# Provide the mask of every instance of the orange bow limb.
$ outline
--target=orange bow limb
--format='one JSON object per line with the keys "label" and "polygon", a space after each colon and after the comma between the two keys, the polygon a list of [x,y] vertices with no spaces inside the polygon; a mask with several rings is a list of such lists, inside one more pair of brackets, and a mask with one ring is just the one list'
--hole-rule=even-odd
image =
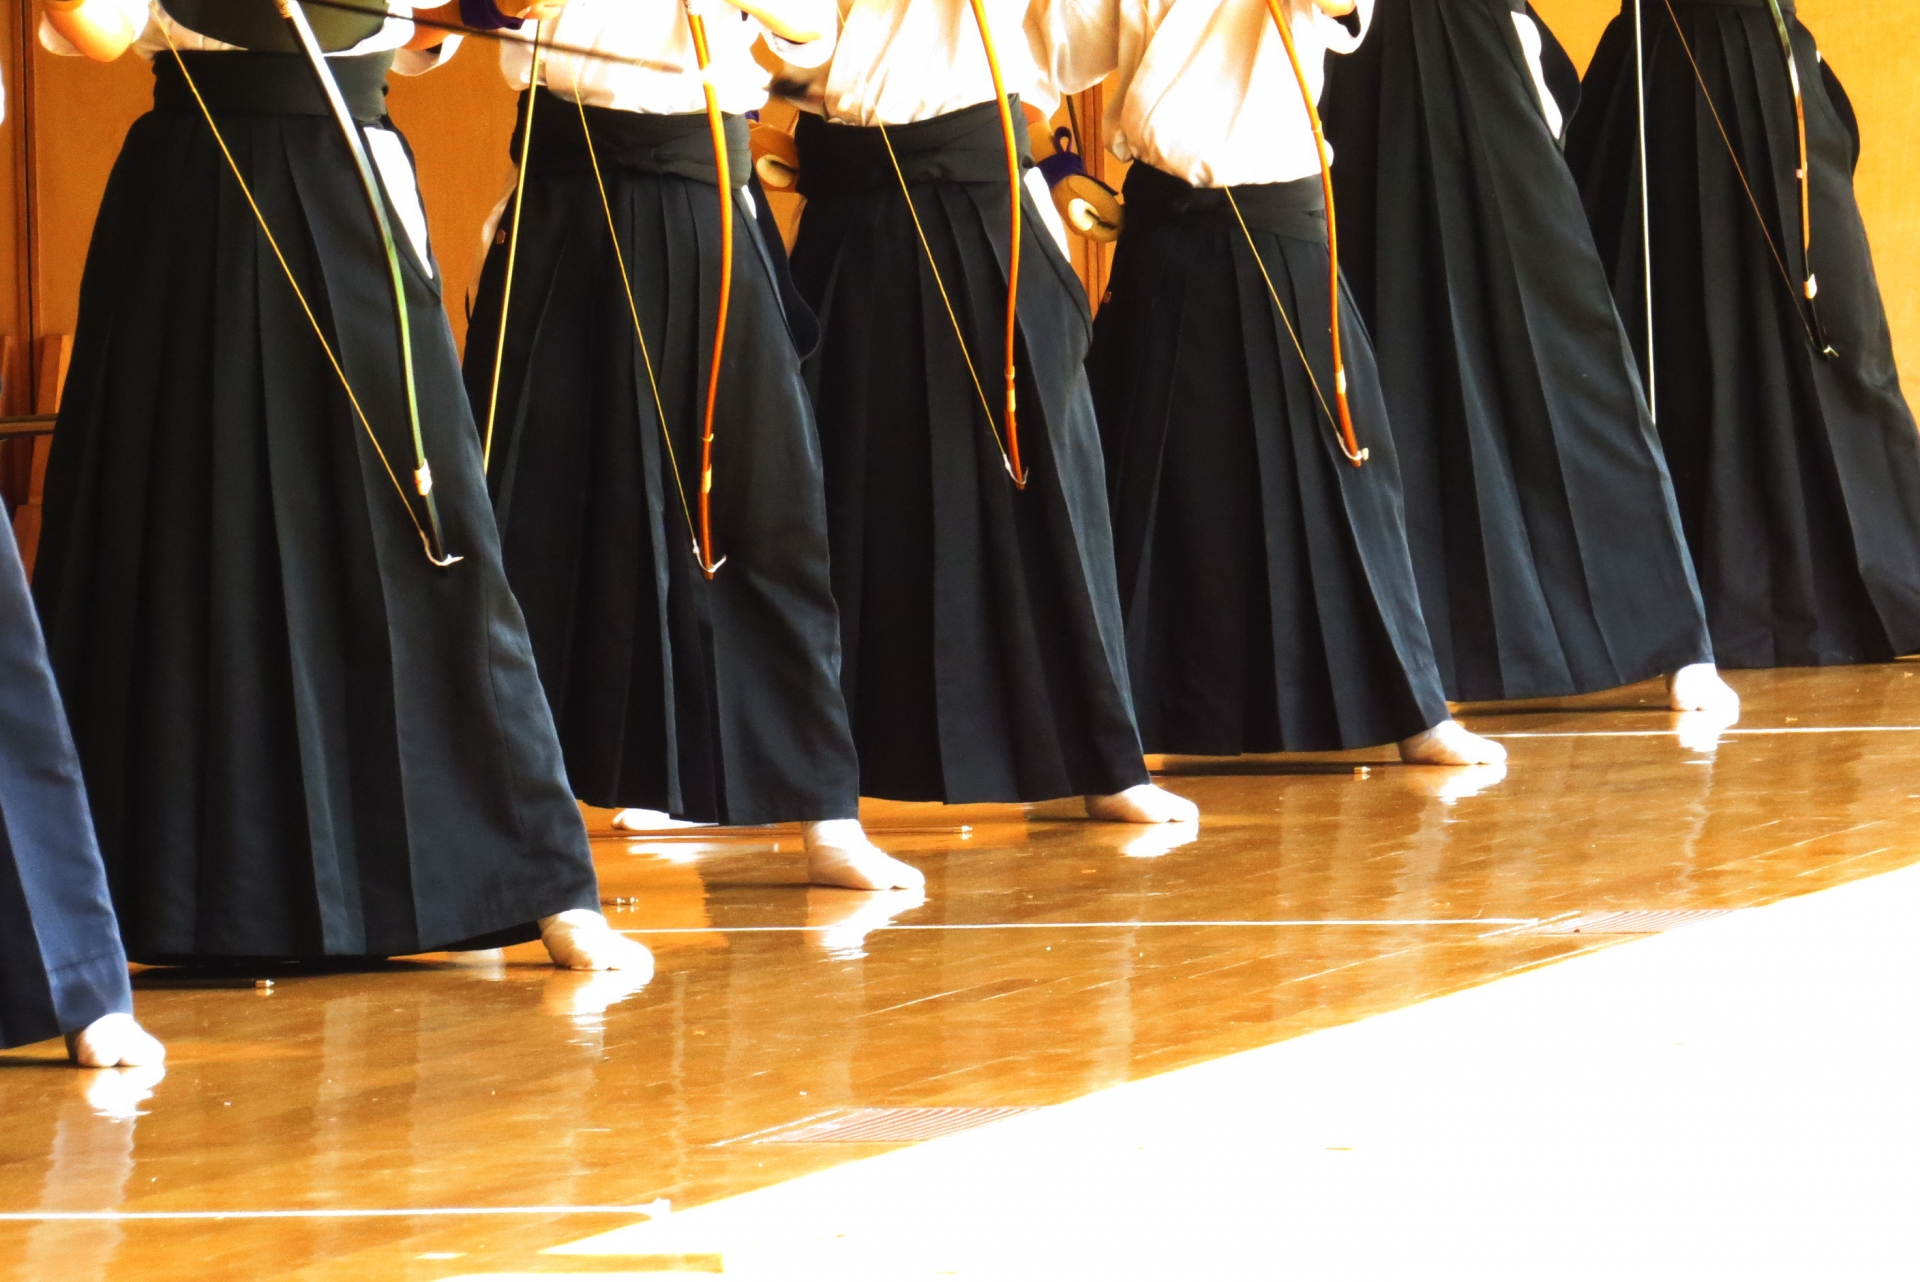
{"label": "orange bow limb", "polygon": [[1356,468],[1367,460],[1369,452],[1359,448],[1351,417],[1341,331],[1341,289],[1335,197],[1323,126],[1312,89],[1299,56],[1282,0],[1266,0],[1267,8],[1284,45],[1300,90],[1315,143],[1321,171],[1328,227],[1329,279],[1332,360],[1342,452]]}
{"label": "orange bow limb", "polygon": [[[714,84],[709,77],[702,83],[714,154],[721,214],[721,265],[714,339],[701,440],[701,467],[698,503],[699,546],[694,549],[705,577],[711,580],[726,558],[712,559],[711,498],[713,475],[714,424],[728,323],[734,250],[733,193],[724,118]],[[704,77],[710,65],[710,51],[704,18],[688,7],[687,17],[698,66]]]}
{"label": "orange bow limb", "polygon": [[1023,220],[1022,185],[1015,123],[984,0],[970,0],[992,78],[1006,149],[1011,210],[1011,235],[1008,261],[1005,326],[1004,401],[1006,465],[1017,488],[1024,488],[1029,476],[1022,464],[1018,438],[1016,384],[1017,299]]}

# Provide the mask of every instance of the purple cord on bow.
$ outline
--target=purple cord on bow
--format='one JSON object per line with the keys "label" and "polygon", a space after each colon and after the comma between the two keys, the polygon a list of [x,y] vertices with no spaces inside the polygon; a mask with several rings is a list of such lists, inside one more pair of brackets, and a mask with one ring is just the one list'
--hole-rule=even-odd
{"label": "purple cord on bow", "polygon": [[518,30],[523,27],[525,19],[508,17],[500,11],[493,0],[459,0],[459,11],[462,24],[478,31]]}

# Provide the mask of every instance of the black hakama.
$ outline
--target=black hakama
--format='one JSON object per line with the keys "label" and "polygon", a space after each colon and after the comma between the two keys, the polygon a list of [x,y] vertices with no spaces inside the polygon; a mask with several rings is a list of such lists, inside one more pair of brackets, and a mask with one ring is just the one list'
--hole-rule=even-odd
{"label": "black hakama", "polygon": [[[85,268],[75,348],[50,462],[36,592],[79,751],[128,952],[138,960],[388,955],[534,939],[538,917],[598,905],[596,880],[522,622],[503,574],[474,431],[435,274],[402,242],[422,426],[447,548],[464,559],[444,570],[430,563],[397,492],[170,56],[156,61],[155,110],[134,123],[108,183]],[[388,267],[345,143],[298,55],[214,52],[185,55],[263,214],[398,474],[410,483],[413,461]],[[330,59],[357,118],[381,121],[386,56]]]}
{"label": "black hakama", "polygon": [[[1214,755],[1359,747],[1404,739],[1449,719],[1408,553],[1396,453],[1365,328],[1348,302],[1342,330],[1355,431],[1372,459],[1357,469],[1343,455],[1334,423],[1326,225],[1320,178],[1232,189],[1248,231],[1236,221],[1223,189],[1199,189],[1137,160],[1125,183],[1127,217],[1090,361],[1108,463],[1130,664],[1143,741],[1149,751]],[[1262,264],[1311,362],[1311,378],[1268,290]]]}
{"label": "black hakama", "polygon": [[90,816],[80,770],[9,523],[0,512],[0,1048],[24,1045],[83,1030],[106,1014],[133,1011],[127,965]]}
{"label": "black hakama", "polygon": [[[1788,68],[1766,1],[1647,0],[1644,12],[1652,239],[1655,394],[1659,427],[1706,606],[1717,661],[1725,667],[1758,667],[1873,662],[1920,649],[1920,437],[1899,385],[1887,324],[1850,178],[1856,148],[1836,80],[1820,74],[1816,46],[1785,0],[1803,85],[1811,176],[1811,265],[1818,278],[1817,321],[1802,299],[1803,263],[1796,120]],[[1638,180],[1634,29],[1631,8],[1611,24],[1590,66],[1567,149],[1619,307],[1637,346],[1644,349],[1644,254]]]}
{"label": "black hakama", "polygon": [[[735,262],[715,424],[712,533],[723,568],[708,582],[694,557],[701,437],[720,278],[720,220],[711,139],[705,115],[655,115],[588,107],[595,147],[590,157],[576,103],[539,91],[501,376],[490,482],[510,581],[522,605],[577,795],[596,806],[653,808],[694,820],[741,824],[856,817],[859,767],[839,686],[839,624],[831,589],[819,446],[770,251],[758,232],[751,194],[735,200]],[[498,234],[481,279],[467,347],[467,383],[476,414],[484,421],[489,401],[508,246]],[[730,120],[732,174],[751,173],[743,120]],[[647,346],[643,356],[619,268],[623,257]],[[673,441],[664,445],[648,359]],[[607,188],[604,205],[591,161],[596,157]],[[618,254],[609,234],[608,205],[620,237]]]}
{"label": "black hakama", "polygon": [[[845,657],[843,681],[861,760],[863,793],[900,799],[956,802],[1037,800],[1074,794],[1111,794],[1148,781],[1130,705],[1097,430],[1083,364],[1091,326],[1084,292],[1028,196],[1023,198],[1018,421],[1028,485],[1015,489],[999,451],[1009,204],[1005,151],[994,103],[882,130],[838,124],[802,114],[797,134],[806,207],[792,263],[796,284],[821,319],[822,344],[810,367],[825,461],[835,597],[841,608]],[[941,295],[943,282],[994,417],[985,414]],[[939,272],[938,283],[915,229],[915,210]]]}
{"label": "black hakama", "polygon": [[[1630,349],[1574,183],[1544,114],[1507,0],[1380,0],[1368,38],[1355,54],[1332,61],[1323,110],[1334,151],[1342,261],[1372,336],[1401,469],[1409,543],[1433,646],[1449,698],[1487,700],[1560,696],[1622,686],[1713,658],[1670,483]],[[1542,25],[1546,65],[1571,68]]]}

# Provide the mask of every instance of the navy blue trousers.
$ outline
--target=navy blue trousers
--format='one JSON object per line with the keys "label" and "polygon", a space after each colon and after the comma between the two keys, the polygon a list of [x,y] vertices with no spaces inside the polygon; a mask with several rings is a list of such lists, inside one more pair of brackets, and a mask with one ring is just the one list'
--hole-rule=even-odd
{"label": "navy blue trousers", "polygon": [[11,529],[0,510],[0,1047],[24,1045],[82,1029],[105,1014],[132,1010],[127,964],[91,820],[77,756],[47,659],[43,638]]}

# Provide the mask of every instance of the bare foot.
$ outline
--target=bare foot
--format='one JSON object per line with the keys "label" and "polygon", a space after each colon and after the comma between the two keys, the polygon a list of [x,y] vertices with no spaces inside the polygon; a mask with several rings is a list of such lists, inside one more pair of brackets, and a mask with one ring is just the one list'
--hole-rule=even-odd
{"label": "bare foot", "polygon": [[163,1044],[142,1028],[130,1013],[111,1013],[99,1018],[79,1032],[67,1034],[66,1043],[70,1058],[77,1066],[91,1068],[142,1067],[163,1064],[166,1053]]}
{"label": "bare foot", "polygon": [[1456,721],[1450,719],[1400,742],[1399,749],[1402,761],[1408,764],[1458,766],[1500,764],[1507,760],[1507,751],[1502,745],[1471,732]]}
{"label": "bare foot", "polygon": [[1738,695],[1721,677],[1715,665],[1710,663],[1698,663],[1683,667],[1667,678],[1670,709],[1681,712],[1706,712],[1721,718],[1725,726],[1737,723],[1740,713],[1740,700]]}
{"label": "bare foot", "polygon": [[614,930],[601,913],[588,909],[569,909],[539,921],[542,942],[556,966],[576,970],[624,970],[652,974],[654,966],[652,955],[644,946]]}
{"label": "bare foot", "polygon": [[1196,803],[1149,783],[1133,786],[1119,793],[1103,796],[1088,795],[1084,799],[1089,818],[1099,821],[1144,824],[1197,823],[1201,815]]}
{"label": "bare foot", "polygon": [[814,885],[866,891],[921,890],[925,883],[924,874],[912,866],[889,855],[870,842],[857,818],[808,823],[802,826],[808,857],[809,882]]}

